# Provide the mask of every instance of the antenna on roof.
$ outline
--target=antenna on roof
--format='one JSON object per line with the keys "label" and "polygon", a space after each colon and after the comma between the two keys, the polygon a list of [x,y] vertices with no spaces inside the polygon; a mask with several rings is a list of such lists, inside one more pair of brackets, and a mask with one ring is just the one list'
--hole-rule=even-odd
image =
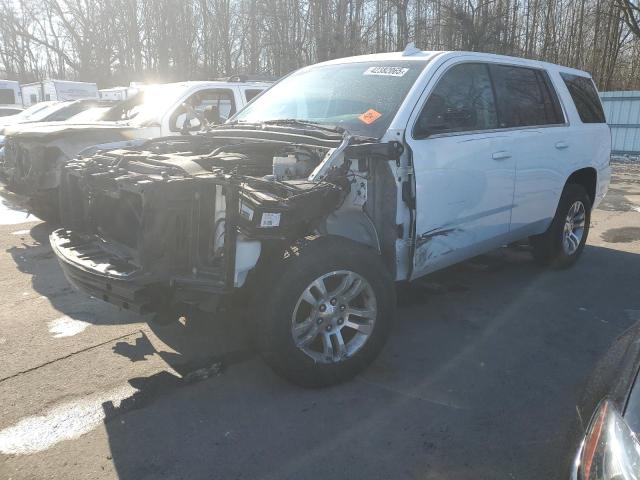
{"label": "antenna on roof", "polygon": [[408,43],[404,50],[402,54],[404,56],[410,56],[422,53],[422,51],[416,47],[414,42],[409,42],[411,43]]}

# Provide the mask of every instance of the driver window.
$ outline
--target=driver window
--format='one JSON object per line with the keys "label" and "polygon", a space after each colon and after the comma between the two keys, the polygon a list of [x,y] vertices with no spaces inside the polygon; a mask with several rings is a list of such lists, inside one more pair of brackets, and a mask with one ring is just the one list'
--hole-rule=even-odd
{"label": "driver window", "polygon": [[226,121],[234,114],[236,110],[233,92],[228,89],[212,89],[198,92],[189,97],[176,111],[172,116],[171,127],[171,131],[196,131],[203,127],[203,123],[211,125],[220,124]]}
{"label": "driver window", "polygon": [[440,80],[427,101],[414,127],[414,138],[425,138],[431,135],[445,133],[486,130],[498,128],[496,109],[492,86],[487,66],[483,64],[471,63],[456,65],[448,70]]}

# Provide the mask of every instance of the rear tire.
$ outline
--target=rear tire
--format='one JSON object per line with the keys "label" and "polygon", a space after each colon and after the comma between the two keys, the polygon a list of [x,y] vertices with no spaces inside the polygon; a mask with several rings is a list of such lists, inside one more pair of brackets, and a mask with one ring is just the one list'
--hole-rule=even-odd
{"label": "rear tire", "polygon": [[293,383],[305,387],[321,387],[348,380],[366,368],[377,356],[388,337],[394,320],[396,299],[394,282],[376,252],[347,239],[328,236],[306,239],[287,250],[281,261],[269,269],[268,280],[255,287],[263,289],[254,298],[248,324],[255,344],[267,364],[278,374]]}
{"label": "rear tire", "polygon": [[576,184],[569,184],[565,187],[560,199],[554,219],[545,233],[530,237],[530,242],[534,258],[539,264],[556,268],[567,268],[573,265],[581,255],[588,237],[592,205],[590,198],[583,186]]}

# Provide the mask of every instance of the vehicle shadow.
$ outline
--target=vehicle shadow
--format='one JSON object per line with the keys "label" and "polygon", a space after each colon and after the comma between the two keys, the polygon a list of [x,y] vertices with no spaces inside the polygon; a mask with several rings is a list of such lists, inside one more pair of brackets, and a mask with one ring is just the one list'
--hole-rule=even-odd
{"label": "vehicle shadow", "polygon": [[66,280],[55,256],[50,246],[48,238],[50,233],[58,227],[46,222],[40,222],[31,227],[28,234],[24,234],[20,238],[21,244],[7,249],[20,272],[30,275],[33,290],[45,297],[50,301],[53,307],[68,317],[97,325],[109,325],[140,322],[140,318],[125,311],[119,311],[97,300],[75,291]]}
{"label": "vehicle shadow", "polygon": [[[142,316],[132,312],[122,310],[74,290],[67,281],[50,246],[48,236],[58,227],[42,221],[32,227],[21,238],[21,245],[7,249],[18,269],[31,277],[32,289],[46,297],[53,307],[67,317],[96,325],[134,324],[141,322],[149,322],[149,326],[155,337],[152,343],[144,331],[117,342],[113,348],[114,354],[124,356],[133,362],[147,359],[150,355],[158,355],[167,363],[168,367],[176,371],[195,370],[217,363],[222,354],[247,356],[249,349],[243,337],[241,312],[231,311],[216,319],[203,314],[178,321],[164,327],[152,323],[153,315]],[[224,344],[220,342],[225,337]]]}
{"label": "vehicle shadow", "polygon": [[[181,365],[174,373],[167,371],[129,381],[139,392],[117,406],[105,403],[105,425],[113,463],[120,479],[161,478],[425,478],[429,479],[564,478],[566,462],[574,453],[575,445],[566,443],[576,406],[589,372],[617,335],[639,318],[640,255],[588,245],[580,262],[572,269],[551,272],[536,266],[525,248],[503,249],[432,276],[423,282],[401,287],[398,322],[390,341],[374,364],[352,382],[320,390],[302,390],[279,379],[261,361],[239,349],[229,347],[242,333],[241,322],[226,322],[238,328],[234,333],[220,327],[217,347],[220,354],[200,363],[185,360],[191,345],[185,339],[166,360],[171,365]],[[170,326],[166,338],[199,326],[187,323]],[[144,339],[132,345],[131,357],[150,350]]]}

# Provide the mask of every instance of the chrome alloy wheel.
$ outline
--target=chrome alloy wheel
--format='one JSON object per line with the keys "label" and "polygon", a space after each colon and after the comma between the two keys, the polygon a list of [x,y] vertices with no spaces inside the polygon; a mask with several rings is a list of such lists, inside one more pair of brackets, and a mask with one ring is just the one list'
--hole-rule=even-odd
{"label": "chrome alloy wheel", "polygon": [[570,256],[574,254],[578,249],[583,238],[585,230],[586,212],[584,204],[580,201],[576,201],[571,205],[566,218],[563,233],[563,248],[565,253]]}
{"label": "chrome alloy wheel", "polygon": [[362,348],[372,334],[377,315],[376,299],[372,286],[360,275],[347,269],[328,273],[318,278],[305,288],[297,302],[292,316],[291,332],[295,345],[308,356],[318,363],[338,363],[352,356]]}

